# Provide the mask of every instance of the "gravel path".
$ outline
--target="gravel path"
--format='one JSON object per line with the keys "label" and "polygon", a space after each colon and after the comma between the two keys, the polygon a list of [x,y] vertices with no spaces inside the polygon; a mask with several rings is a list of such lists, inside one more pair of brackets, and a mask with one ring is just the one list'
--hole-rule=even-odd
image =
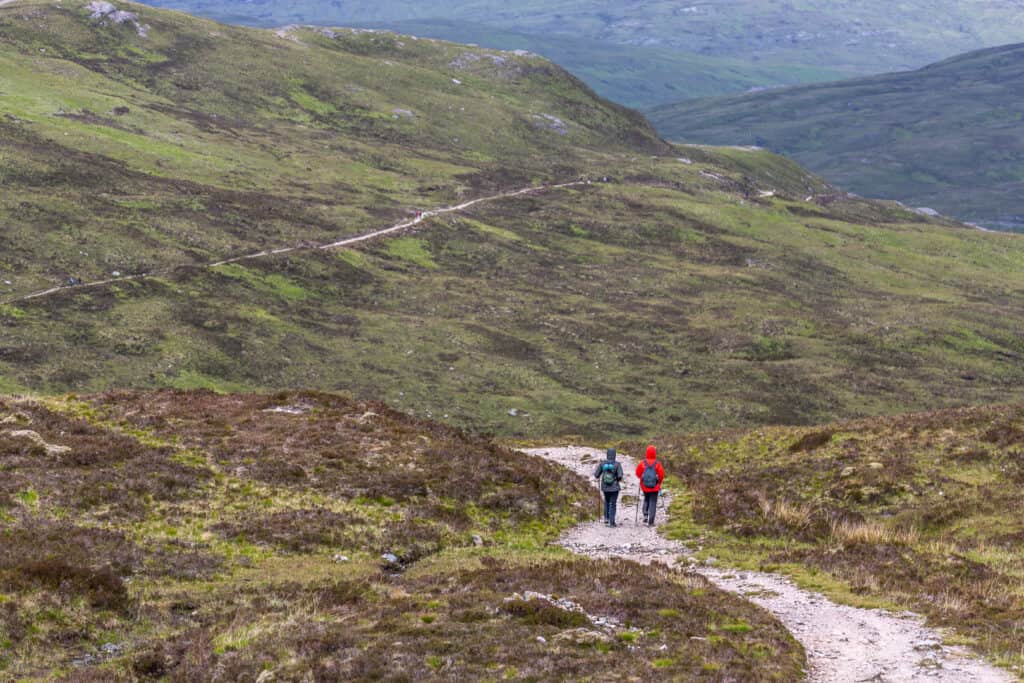
{"label": "gravel path", "polygon": [[[331,250],[351,246],[408,230],[417,226],[430,218],[463,211],[477,204],[492,202],[525,195],[592,184],[588,179],[558,184],[535,186],[478,198],[457,205],[424,211],[414,218],[383,229],[325,244],[309,246],[293,246],[261,251],[216,261],[199,267],[214,268],[230,264],[300,251],[323,250]],[[58,286],[0,301],[0,304],[9,305],[50,296],[62,292],[71,292],[144,279],[169,274],[174,268],[158,271],[154,271],[93,281],[81,285],[71,286]],[[1,6],[15,0],[0,0]]]}
{"label": "gravel path", "polygon": [[[785,577],[757,572],[731,571],[700,565],[683,544],[664,538],[654,529],[635,524],[635,507],[620,503],[617,529],[606,528],[600,520],[580,524],[561,537],[560,544],[574,552],[596,558],[622,558],[642,563],[661,562],[671,566],[689,566],[721,588],[740,595],[774,614],[805,647],[809,666],[808,679],[816,683],[892,683],[910,681],[1009,683],[1015,679],[1008,673],[997,669],[957,648],[943,647],[940,633],[924,626],[922,617],[912,614],[855,608],[834,603],[823,596],[800,589]],[[594,483],[593,472],[597,462],[604,459],[604,451],[574,446],[526,450],[531,454],[571,468]],[[638,489],[634,459],[619,455],[626,475],[622,495],[634,498]],[[666,522],[670,497],[663,494],[656,521],[657,527]]]}

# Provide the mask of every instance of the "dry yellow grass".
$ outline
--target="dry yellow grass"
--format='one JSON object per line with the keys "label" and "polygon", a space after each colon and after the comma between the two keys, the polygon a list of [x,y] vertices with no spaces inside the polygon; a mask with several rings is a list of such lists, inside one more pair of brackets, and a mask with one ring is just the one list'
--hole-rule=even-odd
{"label": "dry yellow grass", "polygon": [[917,544],[921,538],[918,529],[908,528],[896,528],[874,521],[860,522],[845,520],[840,522],[834,522],[831,526],[831,536],[834,541],[846,545],[854,545],[858,544],[879,545],[879,544],[909,546]]}

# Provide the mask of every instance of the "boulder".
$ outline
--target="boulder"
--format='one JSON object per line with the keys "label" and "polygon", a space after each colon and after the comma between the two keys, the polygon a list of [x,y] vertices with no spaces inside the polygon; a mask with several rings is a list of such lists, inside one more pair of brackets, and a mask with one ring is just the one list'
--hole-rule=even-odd
{"label": "boulder", "polygon": [[555,635],[553,641],[558,644],[580,646],[594,646],[600,644],[609,644],[613,641],[612,637],[604,633],[598,631],[585,628],[577,628],[564,631]]}

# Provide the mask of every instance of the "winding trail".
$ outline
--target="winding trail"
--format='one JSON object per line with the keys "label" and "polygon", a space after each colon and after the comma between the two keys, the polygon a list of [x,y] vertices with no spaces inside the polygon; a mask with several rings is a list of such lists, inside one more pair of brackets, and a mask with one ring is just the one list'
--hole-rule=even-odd
{"label": "winding trail", "polygon": [[[224,259],[205,264],[189,264],[158,270],[88,282],[82,285],[53,287],[1,301],[1,305],[9,305],[46,297],[63,292],[73,293],[77,291],[171,274],[181,268],[205,268],[209,269],[245,261],[302,251],[330,250],[348,247],[411,229],[428,219],[447,214],[460,212],[482,203],[488,203],[525,195],[592,184],[589,179],[557,184],[534,186],[478,198],[456,205],[424,211],[415,217],[386,228],[324,244],[293,246],[261,251]],[[15,0],[0,0],[1,6]]]}
{"label": "winding trail", "polygon": [[[924,620],[916,614],[856,608],[834,603],[823,596],[800,589],[784,576],[755,572],[726,570],[700,565],[683,544],[661,536],[656,529],[667,521],[670,496],[663,494],[654,529],[635,524],[635,507],[619,505],[618,528],[606,528],[600,520],[582,523],[565,534],[558,542],[570,551],[590,557],[624,559],[646,564],[656,562],[696,571],[714,584],[764,608],[781,621],[807,651],[808,680],[817,683],[893,683],[911,681],[1009,683],[1015,680],[1010,674],[973,657],[962,649],[943,646],[941,633],[924,626]],[[566,466],[597,485],[592,475],[597,462],[604,459],[604,451],[571,446],[525,450],[526,453]],[[639,483],[634,473],[636,464],[632,458],[619,455],[625,472],[622,495],[635,496]]]}

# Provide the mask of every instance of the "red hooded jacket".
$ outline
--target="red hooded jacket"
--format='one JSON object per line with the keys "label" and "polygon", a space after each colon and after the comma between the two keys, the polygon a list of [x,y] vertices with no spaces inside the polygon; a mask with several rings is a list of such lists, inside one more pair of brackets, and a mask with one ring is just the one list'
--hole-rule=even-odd
{"label": "red hooded jacket", "polygon": [[656,447],[652,445],[647,448],[645,460],[640,462],[636,469],[636,476],[641,480],[648,463],[654,466],[658,476],[658,485],[653,488],[647,488],[641,483],[641,489],[646,493],[660,491],[662,483],[665,477],[664,470],[660,462],[657,461]]}

